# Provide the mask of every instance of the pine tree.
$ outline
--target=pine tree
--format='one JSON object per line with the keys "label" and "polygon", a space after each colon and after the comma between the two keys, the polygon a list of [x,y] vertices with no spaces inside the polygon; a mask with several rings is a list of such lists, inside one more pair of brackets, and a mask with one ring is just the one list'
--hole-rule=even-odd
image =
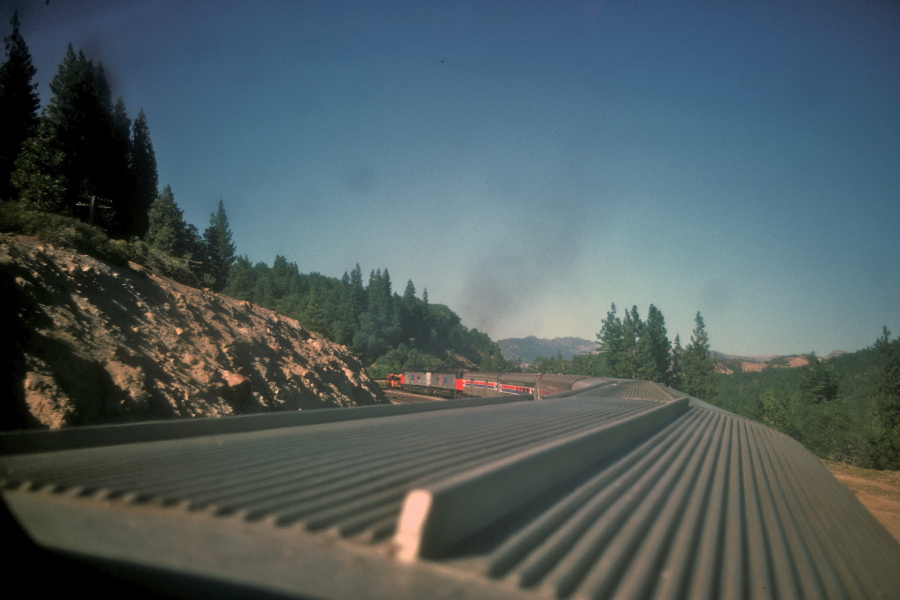
{"label": "pine tree", "polygon": [[329,316],[327,306],[327,293],[317,286],[313,286],[304,296],[298,317],[303,326],[312,331],[323,335],[327,333],[329,328]]}
{"label": "pine tree", "polygon": [[299,295],[300,291],[297,280],[299,279],[299,271],[295,263],[289,263],[286,257],[282,255],[276,255],[275,259],[271,268],[271,274],[273,285],[273,295],[276,300],[280,300],[290,295],[295,293]]}
{"label": "pine tree", "polygon": [[406,286],[403,296],[404,300],[410,301],[416,297],[416,292],[415,287],[411,279],[409,279]]}
{"label": "pine tree", "polygon": [[[78,205],[85,203],[90,195],[108,200],[98,188],[96,159],[107,153],[98,148],[98,139],[108,98],[102,98],[95,66],[80,51],[77,55],[69,44],[66,55],[49,87],[53,95],[45,111],[45,117],[48,121],[51,134],[65,156],[62,171],[65,186],[64,207],[69,213],[87,215],[85,211],[79,210]],[[103,85],[105,91],[109,86]]]}
{"label": "pine tree", "polygon": [[228,284],[224,292],[231,297],[241,300],[248,300],[252,302],[258,302],[254,294],[254,290],[258,276],[247,256],[237,256],[230,270]]}
{"label": "pine tree", "polygon": [[877,354],[878,365],[874,380],[874,397],[875,401],[872,412],[873,432],[869,453],[869,462],[873,468],[896,470],[900,469],[900,337],[892,340],[889,331],[885,326],[883,336],[877,340],[874,348]]}
{"label": "pine tree", "polygon": [[65,155],[51,129],[48,119],[41,118],[35,135],[27,139],[22,146],[22,151],[15,163],[16,167],[11,176],[12,185],[19,190],[19,198],[40,210],[51,212],[63,212],[66,189],[66,182],[63,171]]}
{"label": "pine tree", "polygon": [[875,379],[875,388],[878,411],[883,422],[887,427],[900,430],[900,337],[892,340],[890,336],[890,331],[885,327],[883,331],[883,336],[876,341],[875,348],[878,355],[879,366],[877,375]]}
{"label": "pine tree", "polygon": [[152,204],[148,213],[148,227],[145,237],[146,243],[156,249],[182,259],[190,253],[190,245],[186,222],[183,217],[183,212],[176,204],[171,187],[167,185],[159,194],[157,198]]}
{"label": "pine tree", "polygon": [[652,303],[649,308],[647,319],[643,324],[640,337],[637,343],[637,363],[636,372],[637,378],[650,380],[659,383],[670,384],[671,378],[671,359],[672,347],[668,339],[663,315]]}
{"label": "pine tree", "polygon": [[626,311],[622,321],[622,325],[624,348],[624,355],[625,371],[622,376],[633,379],[640,379],[641,371],[638,353],[638,342],[643,333],[643,323],[641,319],[636,305],[634,305],[630,311]]}
{"label": "pine tree", "polygon": [[[128,123],[123,103],[113,105],[107,80],[102,65],[95,65],[80,52],[76,55],[71,44],[50,86],[53,95],[41,118],[46,127],[31,151],[39,158],[25,157],[18,162],[15,176],[22,195],[33,200],[38,197],[36,190],[28,186],[39,186],[50,180],[61,180],[63,189],[60,210],[103,225],[115,234],[126,235],[119,218],[128,211],[129,164]],[[45,157],[62,152],[62,164],[52,165]]]}
{"label": "pine tree", "polygon": [[411,279],[409,279],[400,303],[400,313],[401,335],[402,339],[419,338],[419,330],[423,320],[423,312],[420,302],[416,296],[416,292],[415,287]]}
{"label": "pine tree", "polygon": [[682,363],[684,351],[681,344],[680,335],[676,334],[672,349],[671,368],[669,378],[668,385],[679,390],[682,383],[683,374],[682,373]]}
{"label": "pine tree", "polygon": [[351,299],[352,303],[352,312],[354,316],[354,323],[358,326],[360,316],[367,310],[367,297],[360,265],[357,263],[350,274]]}
{"label": "pine tree", "polygon": [[820,360],[814,352],[806,356],[809,363],[803,370],[803,377],[800,382],[798,390],[802,401],[812,404],[818,404],[832,402],[838,398],[839,386],[836,376],[832,368],[825,362]]}
{"label": "pine tree", "polygon": [[135,212],[133,202],[133,177],[131,169],[131,122],[128,116],[123,99],[119,97],[110,114],[109,138],[103,145],[107,153],[106,159],[107,171],[105,178],[106,197],[114,200],[110,232],[118,237],[127,238],[136,235],[135,226]]}
{"label": "pine tree", "polygon": [[130,154],[131,158],[132,188],[131,224],[133,236],[145,237],[149,225],[148,213],[157,194],[158,180],[157,164],[144,111],[141,109],[132,126]]}
{"label": "pine tree", "polygon": [[587,354],[578,354],[573,357],[567,372],[572,374],[599,377],[603,375],[601,359],[601,355],[597,353],[591,353]]}
{"label": "pine tree", "polygon": [[627,377],[627,358],[622,320],[616,316],[617,309],[615,303],[612,303],[611,308],[607,313],[606,319],[602,320],[602,330],[597,334],[598,352],[601,353],[603,375],[610,377]]}
{"label": "pine tree", "polygon": [[210,225],[205,231],[203,237],[203,242],[206,254],[205,259],[204,272],[210,276],[210,285],[216,290],[223,290],[227,284],[230,267],[235,262],[235,246],[232,240],[232,235],[222,199],[220,199],[217,212],[211,214]]}
{"label": "pine tree", "polygon": [[36,90],[37,84],[32,81],[36,73],[28,48],[19,30],[18,11],[11,18],[12,32],[5,39],[6,60],[0,67],[0,199],[6,200],[13,199],[16,194],[11,178],[18,157],[22,151],[24,142],[37,132],[39,100]]}
{"label": "pine tree", "polygon": [[710,348],[709,339],[705,330],[705,324],[699,311],[695,319],[695,327],[691,338],[691,342],[686,348],[682,357],[682,391],[701,399],[709,399],[714,397],[716,388],[715,371],[715,363],[710,354]]}
{"label": "pine tree", "polygon": [[358,329],[358,314],[354,311],[353,290],[350,284],[350,276],[346,273],[342,284],[338,289],[337,299],[335,305],[334,317],[331,322],[330,331],[331,339],[340,344],[345,345],[351,345],[354,335]]}

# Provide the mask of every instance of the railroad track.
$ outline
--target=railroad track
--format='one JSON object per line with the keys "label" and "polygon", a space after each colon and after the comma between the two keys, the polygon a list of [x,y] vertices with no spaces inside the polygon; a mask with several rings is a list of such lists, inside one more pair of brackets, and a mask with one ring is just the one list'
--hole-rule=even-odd
{"label": "railroad track", "polygon": [[431,401],[442,401],[446,399],[438,397],[416,394],[394,390],[384,390],[387,397],[393,404],[400,404],[420,402]]}

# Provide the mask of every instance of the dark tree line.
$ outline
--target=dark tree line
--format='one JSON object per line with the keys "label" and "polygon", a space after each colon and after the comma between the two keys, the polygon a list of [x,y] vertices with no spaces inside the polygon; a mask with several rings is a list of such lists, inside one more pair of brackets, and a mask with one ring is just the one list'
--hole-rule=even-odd
{"label": "dark tree line", "polygon": [[0,67],[0,200],[18,200],[35,209],[74,217],[103,229],[111,236],[124,239],[142,239],[149,247],[184,260],[202,284],[220,291],[225,287],[236,252],[222,201],[202,236],[195,226],[186,223],[169,186],[158,192],[157,164],[146,117],[142,109],[132,123],[121,97],[114,102],[102,63],[95,63],[70,45],[50,85],[52,97],[42,111],[33,79],[36,73],[26,44],[19,30],[18,13],[11,18],[12,32],[5,39],[6,59]]}
{"label": "dark tree line", "polygon": [[14,13],[11,21],[12,33],[4,39],[6,58],[0,69],[0,198],[7,199],[14,198],[15,192],[11,179],[17,159],[26,140],[32,137],[36,131],[38,123],[39,98],[36,90],[37,84],[33,82],[36,71],[26,44],[19,31],[18,13]]}
{"label": "dark tree line", "polygon": [[102,63],[95,63],[70,45],[56,75],[50,83],[51,99],[39,114],[39,101],[33,79],[36,73],[26,44],[19,30],[18,13],[13,13],[12,32],[5,38],[6,58],[0,69],[0,195],[3,200],[22,200],[41,210],[69,215],[102,227],[112,236],[121,238],[144,237],[149,226],[148,213],[157,195],[157,167],[146,118],[142,109],[132,123],[121,97],[114,101]]}
{"label": "dark tree line", "polygon": [[217,291],[223,290],[228,283],[236,258],[236,248],[223,201],[219,201],[217,211],[210,214],[210,224],[201,235],[196,227],[184,220],[183,211],[178,207],[170,186],[166,186],[151,205],[148,214],[147,232],[143,239],[149,247],[177,258],[184,260],[201,284]]}
{"label": "dark tree line", "polygon": [[709,340],[701,313],[697,313],[692,337],[687,347],[682,348],[680,336],[676,335],[673,343],[668,338],[663,314],[654,304],[650,305],[646,321],[641,318],[638,308],[634,306],[620,317],[614,302],[602,322],[602,329],[597,335],[598,352],[589,354],[577,355],[569,362],[559,353],[554,357],[538,357],[531,364],[528,370],[536,372],[647,380],[667,385],[702,399],[713,398],[716,393],[715,361],[711,355]]}
{"label": "dark tree line", "polygon": [[597,335],[600,354],[597,369],[600,376],[649,380],[671,386],[701,399],[709,399],[715,395],[715,362],[710,353],[710,345],[703,318],[698,311],[695,318],[695,327],[688,345],[682,349],[680,336],[676,335],[673,343],[668,339],[664,316],[658,308],[651,303],[646,321],[642,320],[636,306],[625,312],[623,318],[618,317],[616,305],[612,304],[611,309],[602,321],[602,329]]}
{"label": "dark tree line", "polygon": [[465,327],[457,314],[444,305],[429,303],[426,289],[419,298],[412,280],[407,282],[402,295],[395,292],[388,269],[371,271],[365,282],[359,264],[339,279],[317,273],[301,274],[296,264],[278,255],[271,267],[261,262],[253,264],[246,257],[238,256],[230,270],[225,292],[236,298],[248,300],[295,318],[307,328],[349,348],[368,364],[374,364],[373,374],[382,375],[408,368],[474,366],[486,358],[501,356],[499,348],[486,334]]}

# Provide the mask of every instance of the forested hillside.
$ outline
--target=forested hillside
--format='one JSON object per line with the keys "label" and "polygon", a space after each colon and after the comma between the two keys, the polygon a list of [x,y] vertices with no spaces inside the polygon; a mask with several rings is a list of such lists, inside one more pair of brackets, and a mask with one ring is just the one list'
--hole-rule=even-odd
{"label": "forested hillside", "polygon": [[340,279],[316,273],[303,274],[285,256],[277,256],[271,266],[238,255],[224,204],[220,199],[205,231],[185,221],[170,185],[158,190],[156,159],[143,110],[132,123],[122,98],[115,100],[102,63],[96,63],[70,45],[50,85],[52,96],[42,110],[33,80],[36,73],[15,12],[6,41],[6,58],[0,70],[0,196],[6,205],[0,216],[4,230],[31,234],[114,261],[134,260],[182,282],[223,292],[298,319],[305,327],[351,349],[379,376],[408,367],[474,367],[487,358],[488,367],[502,359],[499,348],[486,334],[464,327],[458,315],[445,305],[429,303],[425,289],[419,298],[412,280],[407,282],[402,295],[395,293],[388,269],[376,269],[365,282],[359,264]]}
{"label": "forested hillside", "polygon": [[728,410],[764,423],[795,438],[820,457],[868,468],[900,469],[900,338],[891,339],[887,329],[872,347],[823,360],[813,354],[808,356],[809,365],[795,370],[769,367],[757,372],[717,374],[718,392],[711,402]]}
{"label": "forested hillside", "polygon": [[411,280],[407,281],[402,296],[395,292],[388,269],[371,271],[365,285],[359,263],[340,279],[325,276],[317,273],[301,274],[296,264],[279,255],[271,267],[263,263],[252,265],[246,257],[238,257],[232,266],[224,292],[236,298],[249,300],[296,318],[307,327],[338,343],[345,345],[371,365],[374,376],[381,376],[407,368],[436,367],[476,367],[485,359],[500,356],[499,347],[484,333],[465,327],[457,314],[445,305],[429,303],[427,289],[418,298],[415,286]]}

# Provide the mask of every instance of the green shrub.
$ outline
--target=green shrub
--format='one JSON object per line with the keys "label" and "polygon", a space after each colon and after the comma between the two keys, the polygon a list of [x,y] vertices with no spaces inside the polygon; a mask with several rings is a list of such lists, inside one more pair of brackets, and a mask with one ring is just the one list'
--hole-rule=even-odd
{"label": "green shrub", "polygon": [[127,266],[129,261],[139,264],[156,274],[173,279],[187,285],[198,286],[199,282],[184,260],[175,258],[151,248],[137,238],[130,241],[110,239],[101,229],[67,216],[38,211],[22,203],[2,202],[0,206],[0,231],[33,236],[48,244],[63,248],[68,248],[121,267]]}

